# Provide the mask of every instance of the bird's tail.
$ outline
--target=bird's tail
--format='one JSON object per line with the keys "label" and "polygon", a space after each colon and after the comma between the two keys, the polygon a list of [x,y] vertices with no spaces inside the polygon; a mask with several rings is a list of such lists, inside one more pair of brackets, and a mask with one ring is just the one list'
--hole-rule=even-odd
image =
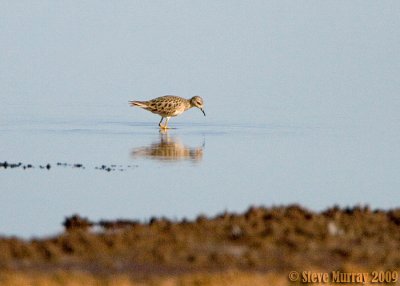
{"label": "bird's tail", "polygon": [[140,101],[129,101],[130,106],[136,106],[144,108],[148,106],[147,105],[146,102]]}

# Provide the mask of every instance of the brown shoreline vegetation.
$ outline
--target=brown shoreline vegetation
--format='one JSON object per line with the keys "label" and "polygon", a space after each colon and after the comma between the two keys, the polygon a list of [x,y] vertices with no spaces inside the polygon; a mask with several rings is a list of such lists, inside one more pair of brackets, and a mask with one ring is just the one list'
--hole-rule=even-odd
{"label": "brown shoreline vegetation", "polygon": [[338,271],[347,272],[400,271],[400,208],[389,210],[372,210],[368,207],[340,208],[336,206],[321,212],[314,212],[297,205],[276,207],[252,207],[242,214],[224,212],[214,217],[199,216],[194,220],[173,221],[163,218],[152,218],[146,223],[128,220],[105,221],[93,222],[76,214],[64,220],[65,231],[53,237],[25,240],[14,237],[0,237],[0,285],[207,285],[299,285],[302,281],[290,282],[288,278],[289,271],[310,271],[323,272]]}

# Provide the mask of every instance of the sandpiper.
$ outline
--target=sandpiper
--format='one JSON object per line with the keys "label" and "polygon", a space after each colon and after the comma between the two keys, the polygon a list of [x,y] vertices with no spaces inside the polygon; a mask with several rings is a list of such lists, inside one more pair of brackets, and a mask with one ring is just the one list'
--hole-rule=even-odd
{"label": "sandpiper", "polygon": [[[185,111],[193,107],[197,107],[203,112],[204,116],[206,115],[203,109],[203,99],[199,96],[195,96],[190,99],[186,99],[178,96],[167,95],[160,97],[147,101],[130,101],[130,106],[137,106],[152,112],[161,116],[161,121],[160,119],[159,125],[161,129],[168,129],[168,122],[171,117],[174,117],[179,115]],[[161,124],[165,117],[165,124],[163,125]]]}

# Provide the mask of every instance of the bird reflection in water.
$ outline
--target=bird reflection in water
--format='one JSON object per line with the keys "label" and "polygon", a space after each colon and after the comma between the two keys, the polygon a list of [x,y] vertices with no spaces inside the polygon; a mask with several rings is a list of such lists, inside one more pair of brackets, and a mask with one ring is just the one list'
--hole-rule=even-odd
{"label": "bird reflection in water", "polygon": [[169,136],[167,132],[160,132],[160,137],[159,141],[153,143],[149,146],[138,147],[132,149],[131,154],[132,158],[144,157],[142,158],[153,159],[163,161],[175,162],[176,161],[190,161],[197,162],[201,161],[203,154],[204,142],[202,147],[196,147],[194,148],[186,146],[179,141],[179,139]]}

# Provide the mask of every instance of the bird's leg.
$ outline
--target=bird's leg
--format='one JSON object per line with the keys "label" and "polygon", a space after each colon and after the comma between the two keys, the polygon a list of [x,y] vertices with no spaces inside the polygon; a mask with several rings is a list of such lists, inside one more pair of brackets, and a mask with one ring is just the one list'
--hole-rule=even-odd
{"label": "bird's leg", "polygon": [[[168,126],[168,122],[170,117],[163,117],[162,117],[159,123],[159,127],[164,130],[168,129],[167,124]],[[165,123],[164,125],[161,124],[164,119],[165,118],[165,120],[166,118]]]}
{"label": "bird's leg", "polygon": [[161,119],[159,123],[159,127],[162,128],[164,127],[161,125],[161,124],[164,119],[164,117],[161,117]]}
{"label": "bird's leg", "polygon": [[168,122],[170,118],[171,117],[164,117],[166,118],[165,123],[164,125],[161,124],[161,120],[159,125],[161,129],[165,130],[169,129],[168,126]]}
{"label": "bird's leg", "polygon": [[171,117],[166,117],[166,121],[164,127],[166,129],[168,129],[168,122],[170,118]]}

